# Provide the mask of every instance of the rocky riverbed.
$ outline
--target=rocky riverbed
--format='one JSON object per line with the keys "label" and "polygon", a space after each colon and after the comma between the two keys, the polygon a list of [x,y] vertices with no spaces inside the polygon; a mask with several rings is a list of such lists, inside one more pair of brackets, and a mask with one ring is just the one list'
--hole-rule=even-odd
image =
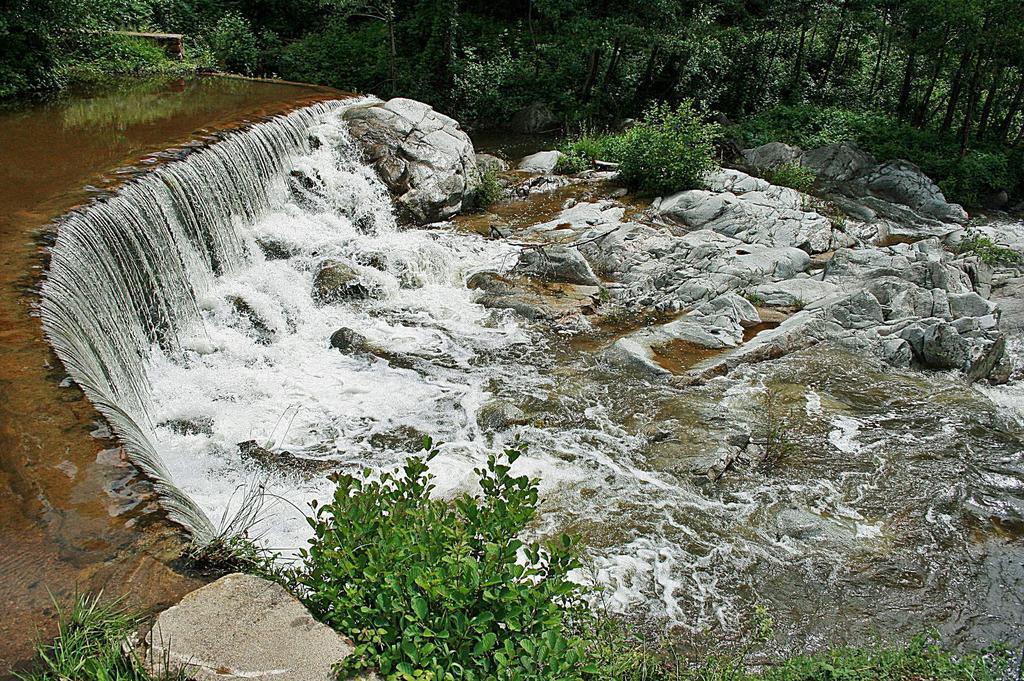
{"label": "rocky riverbed", "polygon": [[[188,257],[188,278],[162,257],[153,259],[170,290],[160,323],[174,337],[147,346],[151,308],[122,310],[133,299],[111,294],[111,318],[138,319],[138,331],[116,340],[142,359],[119,367],[135,389],[118,414],[131,416],[139,447],[184,518],[204,533],[248,504],[245,489],[266,492],[254,534],[286,559],[306,543],[306,504],[330,498],[330,471],[395,467],[429,434],[442,445],[430,465],[442,496],[475,491],[472,471],[491,452],[519,441],[530,448],[515,467],[541,479],[542,513],[534,533],[579,532],[590,554],[579,579],[598,583],[605,606],[691,643],[744,636],[756,605],[771,611],[784,646],[865,641],[880,630],[897,639],[936,625],[954,644],[1006,638],[1022,624],[1024,477],[1020,376],[1020,271],[959,247],[977,228],[1013,248],[1016,220],[1009,216],[976,226],[926,178],[905,162],[877,162],[850,148],[786,152],[820,175],[812,196],[757,178],[769,149],[706,177],[706,188],[650,199],[631,196],[608,164],[574,176],[552,175],[557,151],[521,161],[477,154],[458,123],[415,101],[364,99],[308,110],[228,141],[245,163],[202,152],[183,162],[170,186],[195,185],[210,203],[194,214],[231,217],[192,225],[165,211],[160,186],[133,189],[145,204],[107,203],[105,212],[169,227],[167,249],[199,229],[209,230],[216,257]],[[498,169],[509,195],[482,212],[473,208],[482,168]],[[245,214],[215,191],[222,174],[247,193]]]}

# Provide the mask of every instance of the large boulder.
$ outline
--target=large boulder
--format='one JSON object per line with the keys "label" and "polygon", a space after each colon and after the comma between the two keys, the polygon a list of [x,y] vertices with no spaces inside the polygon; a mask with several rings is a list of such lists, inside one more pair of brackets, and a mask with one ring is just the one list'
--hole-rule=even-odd
{"label": "large boulder", "polygon": [[549,173],[553,172],[562,156],[561,152],[554,150],[549,151],[541,151],[524,157],[518,164],[517,169],[522,171],[536,173]]}
{"label": "large boulder", "polygon": [[384,103],[379,102],[347,109],[344,114],[351,135],[394,196],[399,207],[406,217],[418,223],[427,223],[449,218],[462,210],[463,202],[470,199],[479,183],[479,176],[472,142],[456,121],[433,110],[429,105],[409,99],[397,98]]}
{"label": "large boulder", "polygon": [[743,150],[742,155],[744,160],[750,167],[759,171],[773,170],[799,159],[802,152],[800,148],[780,142],[771,142],[754,148]]}
{"label": "large boulder", "polygon": [[353,652],[353,647],[345,638],[315,620],[306,608],[280,585],[252,575],[230,574],[185,596],[180,603],[158,615],[146,642],[148,650],[144,658],[154,675],[183,671],[187,678],[203,681],[238,679],[272,678],[276,681],[332,681],[335,677],[332,667]]}
{"label": "large boulder", "polygon": [[591,286],[600,285],[600,281],[585,258],[581,255],[578,249],[559,245],[552,245],[526,250],[522,253],[517,265],[517,271],[543,281]]}
{"label": "large boulder", "polygon": [[834,144],[805,152],[800,156],[801,165],[814,171],[819,179],[829,182],[840,182],[848,180],[877,165],[875,158],[854,145],[848,143]]}
{"label": "large boulder", "polygon": [[895,160],[884,163],[853,178],[845,185],[844,192],[854,196],[870,196],[892,203],[904,205],[923,216],[943,222],[948,222],[961,224],[967,221],[968,215],[960,205],[948,203],[939,187],[914,164],[903,160]]}
{"label": "large boulder", "polygon": [[655,202],[652,208],[658,216],[695,230],[709,229],[748,243],[776,247],[783,246],[800,248],[810,253],[819,253],[855,244],[855,239],[834,226],[828,218],[814,211],[804,209],[803,195],[792,189],[774,185],[735,170],[724,169],[707,177],[710,190],[693,190],[677,193]]}

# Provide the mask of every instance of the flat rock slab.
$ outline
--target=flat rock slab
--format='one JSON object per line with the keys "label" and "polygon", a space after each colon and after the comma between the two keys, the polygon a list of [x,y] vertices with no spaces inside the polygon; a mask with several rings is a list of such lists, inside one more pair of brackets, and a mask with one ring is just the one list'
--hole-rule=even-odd
{"label": "flat rock slab", "polygon": [[264,679],[274,681],[333,681],[332,666],[354,651],[352,645],[343,637],[314,619],[303,605],[280,585],[255,576],[235,573],[225,576],[215,582],[186,595],[181,602],[158,615],[148,639],[150,661],[163,668],[165,662],[173,669],[185,668],[189,676],[197,681],[223,681],[227,679]]}

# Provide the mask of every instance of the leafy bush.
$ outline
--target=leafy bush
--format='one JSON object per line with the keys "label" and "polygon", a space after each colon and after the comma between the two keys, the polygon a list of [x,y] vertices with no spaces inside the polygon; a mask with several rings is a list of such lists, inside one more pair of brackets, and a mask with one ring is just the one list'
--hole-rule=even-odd
{"label": "leafy bush", "polygon": [[704,175],[716,167],[713,144],[720,132],[719,125],[704,123],[702,114],[688,101],[674,108],[667,104],[661,104],[651,107],[637,124],[624,133],[617,135],[583,135],[560,146],[563,156],[556,169],[560,172],[578,172],[589,167],[597,159],[619,163],[620,177],[628,185],[650,195],[665,194],[696,188],[702,185]]}
{"label": "leafy bush", "polygon": [[956,247],[956,252],[962,254],[971,254],[976,255],[985,263],[993,266],[1006,265],[1012,265],[1024,263],[1024,255],[1014,250],[995,244],[990,238],[975,234],[961,241]]}
{"label": "leafy bush", "polygon": [[674,108],[666,104],[656,105],[647,111],[639,123],[623,134],[616,146],[621,177],[626,184],[652,195],[663,194],[696,188],[702,185],[704,175],[716,167],[713,143],[719,133],[719,125],[706,123],[691,102],[685,102]]}
{"label": "leafy bush", "polygon": [[568,572],[579,566],[573,539],[564,535],[551,544],[525,543],[517,539],[537,513],[537,482],[510,475],[510,467],[522,452],[511,448],[502,457],[490,456],[485,467],[476,471],[483,494],[478,499],[464,494],[452,503],[430,498],[433,487],[426,462],[436,455],[436,448],[423,458],[409,458],[400,473],[386,473],[374,481],[367,470],[362,476],[340,475],[332,502],[318,509],[309,521],[315,535],[301,555],[303,566],[295,578],[307,604],[318,618],[353,639],[357,651],[342,664],[348,675],[375,665],[388,679],[495,679],[510,680],[579,679],[585,670],[582,643],[570,630],[574,613],[582,613],[581,587],[568,580]]}
{"label": "leafy bush", "polygon": [[249,75],[255,73],[260,61],[260,49],[258,40],[248,20],[238,12],[228,12],[218,20],[209,37],[210,46],[219,64],[231,71]]}
{"label": "leafy bush", "polygon": [[493,170],[488,170],[482,174],[480,184],[476,191],[474,203],[479,208],[485,208],[503,199],[506,195],[506,191],[499,180],[498,173]]}
{"label": "leafy bush", "polygon": [[39,647],[36,668],[31,672],[18,677],[24,681],[65,681],[71,679],[78,681],[185,681],[184,672],[156,678],[146,673],[138,662],[123,646],[136,631],[141,620],[119,608],[117,603],[102,603],[102,594],[94,596],[78,596],[70,612],[61,612],[58,607],[59,629],[57,638],[52,642]]}
{"label": "leafy bush", "polygon": [[809,149],[837,143],[853,143],[877,157],[881,161],[896,158],[906,159],[918,165],[922,171],[938,182],[948,200],[971,206],[977,205],[987,193],[1002,189],[1017,192],[1024,177],[1019,160],[1015,159],[1011,150],[994,145],[971,150],[961,158],[959,141],[929,129],[922,130],[885,113],[856,111],[834,107],[799,105],[774,107],[744,120],[740,126],[744,146],[756,146],[773,141],[782,141]]}
{"label": "leafy bush", "polygon": [[558,148],[562,153],[555,170],[560,173],[566,174],[577,173],[590,168],[596,160],[612,161],[617,162],[620,157],[620,149],[623,139],[622,135],[604,135],[582,134],[577,137],[562,143]]}
{"label": "leafy bush", "polygon": [[812,188],[816,178],[816,174],[812,169],[806,168],[797,162],[791,162],[782,165],[771,172],[768,179],[773,184],[791,188],[801,192],[807,192]]}

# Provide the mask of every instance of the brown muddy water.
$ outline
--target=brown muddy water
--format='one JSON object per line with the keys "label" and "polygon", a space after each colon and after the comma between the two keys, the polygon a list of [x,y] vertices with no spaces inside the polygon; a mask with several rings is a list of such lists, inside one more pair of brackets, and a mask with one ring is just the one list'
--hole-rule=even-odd
{"label": "brown muddy water", "polygon": [[36,313],[37,289],[53,219],[170,156],[161,150],[208,141],[211,134],[342,94],[329,89],[219,77],[198,77],[170,81],[132,82],[109,89],[49,101],[14,104],[0,111],[0,566],[0,677],[25,664],[36,641],[55,633],[54,602],[65,604],[78,592],[103,590],[110,598],[123,596],[130,607],[152,610],[171,603],[201,582],[173,566],[184,535],[163,519],[146,481],[130,466],[79,389],[69,383],[45,339]]}

